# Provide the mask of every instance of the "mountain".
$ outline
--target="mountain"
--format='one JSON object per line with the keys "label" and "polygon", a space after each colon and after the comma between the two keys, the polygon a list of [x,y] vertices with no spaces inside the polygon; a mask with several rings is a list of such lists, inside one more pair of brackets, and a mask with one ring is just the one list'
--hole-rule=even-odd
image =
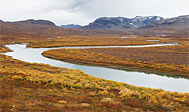
{"label": "mountain", "polygon": [[97,19],[93,22],[88,25],[83,27],[83,28],[96,29],[106,29],[104,30],[108,29],[115,30],[127,29],[131,29],[143,27],[154,22],[163,20],[163,18],[158,16],[149,16],[145,17],[139,16],[134,17],[136,18],[132,18],[118,17],[102,17]]}
{"label": "mountain", "polygon": [[189,15],[183,15],[185,16],[180,16],[172,18],[169,18],[158,21],[153,22],[149,24],[147,24],[144,26],[134,30],[133,33],[139,35],[145,35],[152,36],[169,37],[188,37],[189,35]]}
{"label": "mountain", "polygon": [[3,22],[1,19],[0,22]]}
{"label": "mountain", "polygon": [[13,39],[25,37],[32,38],[48,38],[64,36],[114,36],[133,35],[146,36],[167,37],[189,37],[189,15],[184,15],[186,16],[182,16],[171,18],[165,18],[167,19],[157,16],[150,16],[144,17],[138,16],[134,18],[114,17],[102,17],[97,19],[93,22],[86,26],[82,26],[79,28],[72,28],[76,26],[77,25],[73,25],[63,26],[68,28],[61,28],[57,26],[52,22],[47,20],[33,20],[33,19],[21,21],[11,22],[0,22],[1,29],[0,38],[0,42],[2,38],[3,39]]}
{"label": "mountain", "polygon": [[75,24],[69,24],[67,25],[62,25],[59,27],[64,28],[70,28],[77,29],[82,27],[82,26]]}
{"label": "mountain", "polygon": [[[23,20],[25,21],[8,22],[0,22],[1,30],[0,36],[2,36],[0,37],[6,36],[10,38],[14,38],[27,37],[37,38],[42,37],[49,37],[55,35],[55,33],[59,31],[57,26],[52,22],[45,20]],[[9,38],[5,38],[3,39],[7,39]]]}
{"label": "mountain", "polygon": [[135,18],[115,17],[102,17],[97,19],[93,22],[88,25],[82,27],[82,28],[87,29],[106,30],[116,31],[120,31],[127,32],[128,34],[145,36],[149,36],[166,37],[188,37],[189,35],[189,15],[182,15],[184,16],[180,16],[172,18],[163,18],[159,16],[148,16],[144,17],[140,16],[136,16]]}
{"label": "mountain", "polygon": [[157,21],[150,23],[152,24],[148,24],[144,27],[155,27],[164,26],[162,27],[170,26],[174,26],[187,25],[188,27],[189,23],[189,15],[184,15],[186,16],[180,16],[172,18],[164,19],[160,20],[162,21]]}
{"label": "mountain", "polygon": [[49,39],[66,36],[116,36],[123,35],[127,34],[125,32],[115,31],[94,30],[88,29],[79,29],[65,28],[61,28],[57,26],[53,23],[49,21],[45,20],[23,20],[25,21],[7,22],[0,22],[0,42],[5,40],[14,41],[18,40],[19,39],[26,39],[30,40],[35,39]]}
{"label": "mountain", "polygon": [[27,24],[40,25],[45,25],[55,27],[57,26],[52,22],[47,20],[38,20],[30,19],[28,20],[21,21],[13,22],[11,23],[18,24]]}
{"label": "mountain", "polygon": [[83,28],[94,29],[114,30],[121,30],[138,29],[144,28],[161,27],[169,27],[167,26],[173,27],[174,25],[174,27],[182,25],[187,26],[189,25],[189,15],[183,15],[185,16],[181,16],[172,18],[165,19],[159,16],[148,16],[144,17],[140,16],[136,16],[135,18],[115,17],[102,17],[97,19],[93,22],[88,25],[83,27]]}

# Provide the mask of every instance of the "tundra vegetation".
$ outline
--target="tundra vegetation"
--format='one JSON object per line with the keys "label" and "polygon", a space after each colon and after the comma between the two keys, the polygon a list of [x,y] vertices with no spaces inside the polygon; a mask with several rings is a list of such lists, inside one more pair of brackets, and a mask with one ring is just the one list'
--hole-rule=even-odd
{"label": "tundra vegetation", "polygon": [[103,48],[81,49],[55,49],[47,51],[44,52],[43,55],[50,58],[67,61],[91,64],[96,65],[100,65],[110,67],[118,67],[123,69],[128,68],[140,69],[145,70],[149,70],[159,72],[169,73],[177,75],[184,76],[188,77],[189,75],[189,48],[188,41],[179,40],[171,40],[169,41],[181,43],[180,44],[180,45],[169,46],[155,47],[133,48]]}
{"label": "tundra vegetation", "polygon": [[[82,71],[63,68],[54,67],[46,64],[30,63],[25,62],[17,60],[5,55],[1,54],[0,55],[0,111],[4,112],[19,111],[25,111],[29,112],[38,111],[100,111],[189,111],[189,93],[182,93],[165,91],[158,89],[154,89],[141,87],[137,87],[123,83],[97,78],[84,73]],[[107,59],[113,57],[109,54],[104,54],[93,51],[91,55],[89,51],[94,49],[88,49],[90,50],[82,53],[86,53],[91,58],[97,60],[101,57]],[[81,53],[81,56],[83,56],[81,52],[77,50],[71,49],[66,55],[70,56],[70,53]],[[0,52],[8,52],[9,50],[2,46],[0,48]],[[58,57],[63,54],[61,51],[58,55]],[[69,51],[68,49],[64,49],[62,50]],[[56,53],[53,50],[52,54]],[[98,58],[94,57],[95,54]]]}
{"label": "tundra vegetation", "polygon": [[43,47],[54,47],[71,46],[116,46],[133,45],[139,45],[156,44],[163,43],[167,41],[167,39],[158,38],[161,40],[162,41],[146,41],[146,39],[151,39],[156,40],[157,38],[151,37],[147,38],[141,37],[136,38],[135,36],[130,36],[127,38],[122,38],[119,36],[100,37],[94,36],[93,37],[87,36],[75,36],[73,37],[58,37],[54,39],[52,38],[47,39],[47,41],[31,41],[28,45],[28,47],[38,48]]}

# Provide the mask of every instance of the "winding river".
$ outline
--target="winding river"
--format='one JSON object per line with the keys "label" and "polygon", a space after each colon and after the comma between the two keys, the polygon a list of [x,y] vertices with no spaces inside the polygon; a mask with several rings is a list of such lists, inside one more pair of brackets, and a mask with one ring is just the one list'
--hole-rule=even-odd
{"label": "winding river", "polygon": [[167,44],[162,44],[148,45],[128,46],[97,46],[77,47],[66,47],[46,48],[27,48],[25,44],[20,44],[6,45],[6,47],[7,47],[13,51],[14,52],[10,52],[4,53],[5,55],[12,56],[12,58],[17,59],[24,61],[33,63],[34,62],[39,63],[43,63],[48,64],[54,66],[60,67],[73,69],[77,69],[83,71],[88,74],[99,78],[121,82],[141,87],[145,87],[161,89],[168,91],[179,92],[185,93],[183,92],[189,92],[189,79],[180,78],[176,78],[164,76],[157,75],[153,73],[148,74],[143,72],[130,71],[120,70],[108,68],[91,66],[81,65],[70,63],[60,61],[52,59],[47,58],[41,55],[41,53],[47,50],[61,48],[73,48],[77,49],[96,48],[110,48],[121,47],[125,48],[134,47],[147,47],[160,46],[175,45],[175,43],[169,43]]}

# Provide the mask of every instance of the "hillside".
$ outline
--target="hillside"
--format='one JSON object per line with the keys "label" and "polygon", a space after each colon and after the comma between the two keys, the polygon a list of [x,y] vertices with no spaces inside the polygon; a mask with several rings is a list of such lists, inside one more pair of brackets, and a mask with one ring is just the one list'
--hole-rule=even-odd
{"label": "hillside", "polygon": [[11,23],[18,24],[26,24],[39,25],[45,25],[55,27],[57,26],[52,22],[47,20],[38,20],[30,19],[28,20],[21,21],[13,22]]}
{"label": "hillside", "polygon": [[67,25],[62,25],[59,27],[64,28],[72,28],[75,29],[83,27],[82,26],[75,24],[69,24]]}
{"label": "hillside", "polygon": [[81,29],[65,28],[61,28],[55,25],[53,22],[45,20],[23,20],[25,21],[9,22],[0,22],[1,29],[0,30],[1,31],[0,36],[0,42],[1,40],[4,41],[14,41],[22,39],[26,40],[33,39],[49,39],[56,38],[62,36],[103,36],[126,35],[126,33],[125,32],[115,31],[106,31],[90,29]]}
{"label": "hillside", "polygon": [[60,27],[56,26],[53,22],[46,20],[33,20],[33,19],[21,21],[11,22],[4,22],[0,20],[1,30],[0,36],[0,40],[12,40],[12,39],[25,37],[30,38],[50,38],[62,36],[120,36],[133,35],[146,36],[167,37],[188,37],[189,35],[189,16],[187,15],[185,16],[180,16],[178,17],[165,19],[161,17],[157,16],[152,16],[144,17],[138,16],[134,18],[114,17],[102,17],[97,19],[93,22],[86,26],[74,25],[73,24],[69,25],[63,25]]}
{"label": "hillside", "polygon": [[158,21],[163,20],[163,18],[158,16],[151,16],[147,17],[137,16],[135,18],[131,18],[117,17],[102,17],[97,19],[93,22],[86,26],[84,26],[84,28],[95,29],[112,29],[116,30],[120,29],[139,28],[143,27],[154,22]]}
{"label": "hillside", "polygon": [[129,32],[132,34],[145,36],[149,36],[168,37],[174,36],[177,37],[185,37],[189,36],[189,15],[184,15],[186,16],[182,16],[171,18],[165,18],[157,16],[146,16],[148,17],[137,16],[134,18],[115,17],[102,17],[97,19],[93,22],[88,25],[82,28],[91,29],[112,30]]}
{"label": "hillside", "polygon": [[148,16],[144,17],[140,16],[136,16],[135,18],[115,17],[102,17],[97,19],[93,22],[88,25],[84,26],[84,28],[95,29],[128,29],[136,29],[143,28],[158,27],[160,26],[165,27],[169,26],[184,25],[189,25],[189,15],[185,15],[187,16],[181,16],[173,18],[164,19],[163,17],[157,16]]}

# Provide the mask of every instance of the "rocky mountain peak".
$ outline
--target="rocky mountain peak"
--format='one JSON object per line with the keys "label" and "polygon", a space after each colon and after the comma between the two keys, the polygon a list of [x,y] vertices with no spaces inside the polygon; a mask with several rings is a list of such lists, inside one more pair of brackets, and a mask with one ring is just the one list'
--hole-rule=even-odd
{"label": "rocky mountain peak", "polygon": [[95,29],[104,29],[109,30],[107,29],[114,30],[122,30],[129,29],[148,28],[161,26],[162,27],[164,25],[189,25],[189,15],[183,15],[185,16],[181,16],[173,18],[164,19],[163,17],[157,16],[137,16],[133,18],[117,17],[102,17],[97,19],[93,22],[88,25],[84,26],[83,28]]}
{"label": "rocky mountain peak", "polygon": [[163,20],[163,18],[159,16],[144,16],[146,17],[140,16],[136,16],[135,18],[131,18],[119,17],[101,17],[97,19],[93,22],[86,26],[84,26],[84,28],[97,29],[95,28],[99,29],[97,28],[104,29],[115,29],[113,28],[120,29],[137,28],[144,27],[144,26],[153,22],[159,21]]}

